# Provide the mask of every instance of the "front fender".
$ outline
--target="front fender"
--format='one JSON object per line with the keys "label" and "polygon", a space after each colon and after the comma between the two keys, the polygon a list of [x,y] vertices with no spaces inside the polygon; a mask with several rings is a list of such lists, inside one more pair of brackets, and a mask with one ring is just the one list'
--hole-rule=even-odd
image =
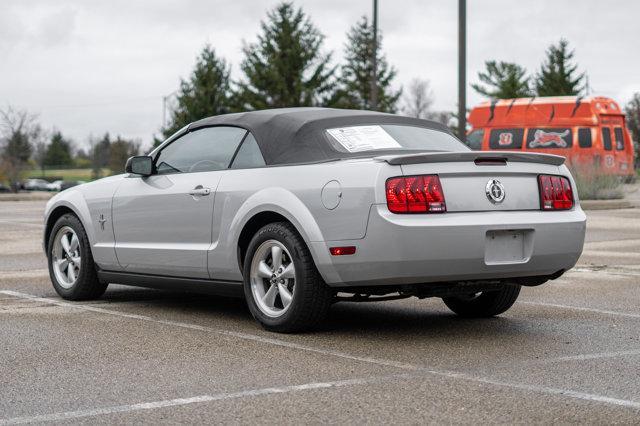
{"label": "front fender", "polygon": [[58,213],[60,208],[71,210],[79,219],[85,230],[91,246],[95,244],[96,238],[94,228],[92,224],[91,215],[88,205],[82,193],[76,189],[72,188],[58,194],[50,199],[47,203],[45,208],[44,221],[43,248],[46,253],[46,247],[48,243],[48,239],[49,233],[55,222],[60,216]]}

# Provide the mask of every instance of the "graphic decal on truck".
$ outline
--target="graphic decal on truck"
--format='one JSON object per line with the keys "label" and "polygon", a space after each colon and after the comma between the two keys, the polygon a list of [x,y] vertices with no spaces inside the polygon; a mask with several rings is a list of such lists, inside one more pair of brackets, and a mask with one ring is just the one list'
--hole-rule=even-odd
{"label": "graphic decal on truck", "polygon": [[489,145],[490,149],[494,149],[498,150],[503,149],[507,149],[511,150],[516,149],[521,149],[524,137],[524,128],[499,128],[490,130]]}
{"label": "graphic decal on truck", "polygon": [[564,138],[570,135],[570,131],[568,129],[562,132],[547,132],[539,129],[535,131],[533,140],[529,143],[529,147],[533,148],[540,147],[548,147],[553,146],[561,148],[565,148],[569,146],[569,144]]}
{"label": "graphic decal on truck", "polygon": [[615,159],[613,155],[606,155],[605,158],[605,164],[607,168],[611,168],[614,167],[615,163]]}
{"label": "graphic decal on truck", "polygon": [[500,133],[499,136],[499,145],[502,146],[509,146],[512,144],[513,140],[513,135],[510,133]]}
{"label": "graphic decal on truck", "polygon": [[529,128],[527,131],[527,147],[530,149],[554,149],[569,148],[572,146],[573,136],[572,128]]}

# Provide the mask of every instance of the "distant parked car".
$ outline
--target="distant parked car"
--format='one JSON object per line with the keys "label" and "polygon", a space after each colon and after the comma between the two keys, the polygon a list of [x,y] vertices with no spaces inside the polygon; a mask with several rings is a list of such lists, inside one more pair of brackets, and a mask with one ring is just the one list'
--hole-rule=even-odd
{"label": "distant parked car", "polygon": [[61,181],[61,183],[59,191],[63,191],[69,188],[86,183],[83,181]]}
{"label": "distant parked car", "polygon": [[34,191],[32,190],[40,190],[45,191],[49,190],[48,188],[49,182],[43,179],[28,179],[24,182],[23,187],[26,190]]}
{"label": "distant parked car", "polygon": [[57,180],[53,182],[47,184],[47,190],[52,191],[61,191],[61,186],[63,182],[62,180]]}
{"label": "distant parked car", "polygon": [[0,184],[0,193],[4,193],[11,192],[11,189],[8,187],[2,184]]}

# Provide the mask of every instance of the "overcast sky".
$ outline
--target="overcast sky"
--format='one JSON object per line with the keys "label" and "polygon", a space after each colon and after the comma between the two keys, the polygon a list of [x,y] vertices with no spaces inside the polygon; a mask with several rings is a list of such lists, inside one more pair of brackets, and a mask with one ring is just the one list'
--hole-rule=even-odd
{"label": "overcast sky", "polygon": [[[96,136],[106,132],[139,139],[148,145],[162,122],[162,96],[176,90],[180,77],[187,77],[201,48],[208,42],[233,65],[232,75],[238,78],[242,41],[253,41],[266,11],[278,4],[277,0],[54,0],[0,0],[0,106],[13,105],[38,114],[40,122],[47,128],[55,127],[74,139],[76,146],[83,146],[91,134]],[[547,46],[563,37],[570,41],[581,69],[587,71],[593,94],[610,96],[624,104],[634,92],[640,92],[640,57],[638,53],[640,2],[633,0],[543,0],[529,1],[503,0],[468,0],[468,80],[473,83],[485,60],[494,59],[518,62],[532,71],[537,70]],[[396,85],[406,85],[414,77],[429,79],[434,91],[436,109],[455,110],[457,94],[457,0],[379,0],[379,22],[384,38],[383,47],[388,59],[398,70]],[[370,14],[371,0],[296,0],[326,37],[325,49],[333,52],[334,61],[340,60],[347,30],[362,14]],[[469,88],[467,103],[473,105],[483,99]]]}

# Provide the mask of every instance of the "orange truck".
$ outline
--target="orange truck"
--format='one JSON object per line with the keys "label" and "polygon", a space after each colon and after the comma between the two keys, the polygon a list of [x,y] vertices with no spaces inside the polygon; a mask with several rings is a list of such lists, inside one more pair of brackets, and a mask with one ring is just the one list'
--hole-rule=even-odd
{"label": "orange truck", "polygon": [[634,174],[634,151],[630,134],[625,125],[625,116],[620,107],[614,100],[604,97],[535,97],[487,101],[473,108],[468,119],[473,129],[467,134],[467,143],[472,149],[490,151],[508,150],[541,152],[565,156],[570,167],[586,171],[595,171],[623,176],[630,176]]}

